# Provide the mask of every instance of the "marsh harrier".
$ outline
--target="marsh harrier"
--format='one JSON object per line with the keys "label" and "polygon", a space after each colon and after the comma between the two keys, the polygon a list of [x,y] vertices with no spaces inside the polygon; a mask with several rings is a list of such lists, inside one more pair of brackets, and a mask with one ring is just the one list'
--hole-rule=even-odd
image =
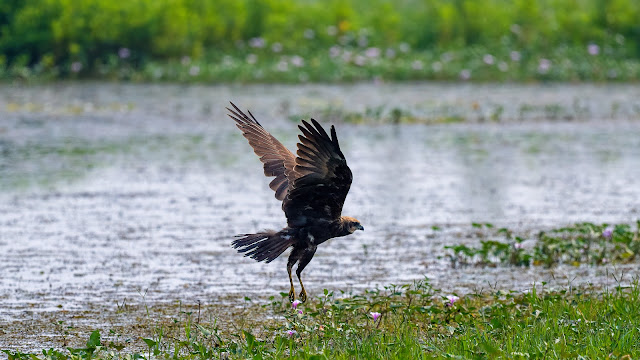
{"label": "marsh harrier", "polygon": [[306,302],[307,295],[301,279],[301,273],[314,256],[318,245],[332,238],[346,236],[364,228],[357,219],[341,215],[343,205],[352,182],[352,173],[340,148],[337,138],[335,128],[331,126],[331,138],[316,120],[311,119],[311,123],[302,120],[296,156],[261,126],[249,110],[249,117],[231,102],[233,109],[227,108],[229,115],[235,122],[264,165],[264,174],[269,177],[275,177],[270,184],[270,188],[275,191],[275,197],[282,202],[282,208],[286,216],[288,226],[279,231],[270,230],[253,234],[238,235],[232,245],[241,253],[257,261],[271,262],[287,249],[293,247],[286,264],[290,282],[289,300],[294,302],[295,294],[292,276],[292,268],[297,261],[298,265],[296,272],[301,288],[299,299]]}

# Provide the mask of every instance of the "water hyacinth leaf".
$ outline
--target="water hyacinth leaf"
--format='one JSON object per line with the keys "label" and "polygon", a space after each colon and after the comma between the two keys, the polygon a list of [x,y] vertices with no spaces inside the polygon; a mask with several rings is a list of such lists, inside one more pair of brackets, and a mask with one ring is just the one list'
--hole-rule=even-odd
{"label": "water hyacinth leaf", "polygon": [[101,339],[100,334],[98,330],[96,330],[92,332],[89,339],[87,343],[87,348],[95,348],[99,346],[101,346]]}
{"label": "water hyacinth leaf", "polygon": [[146,338],[142,338],[143,342],[150,348],[152,348],[156,346],[157,344],[157,342],[152,339]]}

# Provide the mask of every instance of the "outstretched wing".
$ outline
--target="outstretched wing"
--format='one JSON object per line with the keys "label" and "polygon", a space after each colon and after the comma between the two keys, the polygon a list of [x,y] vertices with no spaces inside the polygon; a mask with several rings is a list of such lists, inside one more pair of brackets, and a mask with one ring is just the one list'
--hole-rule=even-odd
{"label": "outstretched wing", "polygon": [[289,177],[295,166],[295,155],[290,151],[261,126],[249,110],[250,117],[241,111],[235,104],[231,103],[235,110],[227,108],[229,112],[228,116],[235,120],[237,126],[243,133],[243,135],[248,141],[264,165],[264,172],[265,176],[276,176],[269,185],[271,189],[275,191],[275,197],[279,200],[285,199],[290,182]]}
{"label": "outstretched wing", "polygon": [[290,185],[288,193],[283,202],[283,207],[290,226],[303,226],[338,219],[341,215],[343,205],[352,182],[352,174],[340,149],[334,126],[331,127],[331,138],[316,120],[311,119],[312,125],[303,120],[303,126],[298,125],[303,134],[299,136],[300,141],[297,145],[297,155],[294,168],[295,178]]}

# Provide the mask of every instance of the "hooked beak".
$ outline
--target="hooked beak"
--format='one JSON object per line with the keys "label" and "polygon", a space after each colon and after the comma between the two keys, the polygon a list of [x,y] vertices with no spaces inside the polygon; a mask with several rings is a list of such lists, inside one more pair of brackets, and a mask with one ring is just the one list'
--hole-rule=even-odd
{"label": "hooked beak", "polygon": [[364,228],[360,223],[357,228],[359,230],[365,231],[364,230]]}

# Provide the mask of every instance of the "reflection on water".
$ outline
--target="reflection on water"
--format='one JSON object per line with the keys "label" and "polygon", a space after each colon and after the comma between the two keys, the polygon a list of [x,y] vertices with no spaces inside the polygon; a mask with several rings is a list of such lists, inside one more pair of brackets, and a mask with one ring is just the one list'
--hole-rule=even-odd
{"label": "reflection on water", "polygon": [[[632,111],[635,99],[628,100],[629,87],[512,87],[463,86],[459,91],[451,85],[368,86],[248,87],[205,87],[92,85],[60,85],[49,88],[0,88],[0,200],[0,250],[5,258],[0,264],[1,318],[20,318],[23,310],[54,311],[59,304],[68,311],[92,304],[140,301],[140,292],[147,291],[146,301],[174,300],[216,302],[222,299],[269,296],[288,289],[284,258],[267,265],[243,258],[228,245],[234,234],[285,226],[284,217],[262,173],[261,164],[222,109],[229,98],[244,108],[248,107],[286,145],[293,149],[298,131],[286,114],[305,113],[321,102],[341,101],[354,104],[401,103],[418,108],[422,102],[439,98],[466,104],[464,97],[484,90],[474,101],[504,102],[506,107],[520,98],[541,102],[553,92],[555,101],[573,103],[567,92],[595,99],[593,114],[607,113],[596,107],[620,101],[619,107]],[[608,282],[607,272],[623,271],[637,276],[636,267],[529,269],[451,269],[445,258],[444,244],[473,241],[470,222],[490,222],[525,232],[579,221],[630,222],[640,218],[640,125],[631,115],[614,120],[562,121],[509,121],[505,124],[400,125],[371,125],[337,124],[338,136],[355,178],[343,212],[360,219],[368,231],[322,245],[305,273],[309,293],[320,294],[323,288],[353,291],[429,277],[435,285],[449,291],[472,291],[493,286],[521,291],[543,281],[558,285]],[[442,231],[430,230],[436,224]]]}

